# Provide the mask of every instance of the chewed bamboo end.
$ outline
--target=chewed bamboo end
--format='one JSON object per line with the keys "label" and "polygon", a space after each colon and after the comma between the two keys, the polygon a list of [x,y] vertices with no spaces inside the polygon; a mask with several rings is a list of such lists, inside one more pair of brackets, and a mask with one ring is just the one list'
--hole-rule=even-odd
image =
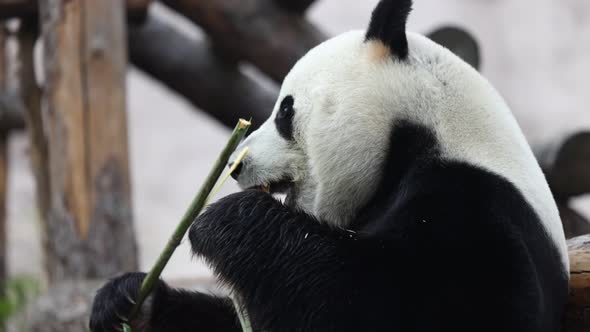
{"label": "chewed bamboo end", "polygon": [[241,129],[245,129],[251,126],[251,121],[250,121],[243,119],[239,119],[238,128]]}

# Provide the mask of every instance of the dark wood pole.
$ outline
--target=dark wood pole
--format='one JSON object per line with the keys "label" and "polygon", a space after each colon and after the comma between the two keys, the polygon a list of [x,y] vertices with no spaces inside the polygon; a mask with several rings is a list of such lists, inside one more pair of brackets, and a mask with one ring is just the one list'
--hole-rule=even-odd
{"label": "dark wood pole", "polygon": [[[45,0],[0,0],[0,19],[13,18],[35,18],[38,14],[38,4],[47,1]],[[129,17],[136,18],[144,16],[152,0],[125,0]],[[89,0],[94,1],[96,0]]]}
{"label": "dark wood pole", "polygon": [[237,64],[226,61],[216,55],[206,40],[195,40],[188,37],[164,21],[150,15],[142,25],[131,25],[129,29],[129,53],[131,62],[136,66],[162,82],[228,127],[234,126],[237,118],[252,118],[254,126],[259,126],[268,116],[271,112],[278,94],[278,88],[273,84],[263,85],[242,73],[239,69]]}
{"label": "dark wood pole", "polygon": [[313,25],[300,16],[289,13],[271,0],[161,0],[168,6],[185,16],[204,29],[215,43],[223,52],[251,63],[277,82],[281,82],[296,62],[310,49],[325,40],[326,36]]}
{"label": "dark wood pole", "polygon": [[[6,206],[7,176],[7,148],[6,141],[7,133],[0,130],[0,296],[4,295],[4,288],[6,281],[7,274],[6,257],[6,242],[7,238],[6,231]],[[4,22],[0,19],[0,94],[5,93],[6,61],[6,39],[4,26]],[[0,103],[0,114],[4,113],[4,109]],[[4,328],[4,326],[0,326],[0,330]]]}

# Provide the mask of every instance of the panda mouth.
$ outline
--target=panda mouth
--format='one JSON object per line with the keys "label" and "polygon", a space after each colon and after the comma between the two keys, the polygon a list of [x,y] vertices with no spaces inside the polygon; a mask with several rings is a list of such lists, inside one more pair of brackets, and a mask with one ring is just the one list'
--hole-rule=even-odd
{"label": "panda mouth", "polygon": [[260,190],[260,191],[272,194],[287,194],[289,191],[293,186],[294,182],[291,180],[279,180],[281,181],[276,181],[268,183],[266,183],[250,188],[251,189]]}

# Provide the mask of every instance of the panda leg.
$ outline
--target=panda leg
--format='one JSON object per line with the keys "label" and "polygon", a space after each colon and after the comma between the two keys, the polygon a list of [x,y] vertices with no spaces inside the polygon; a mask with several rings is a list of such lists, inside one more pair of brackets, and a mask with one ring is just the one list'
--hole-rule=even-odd
{"label": "panda leg", "polygon": [[[146,300],[138,317],[129,323],[135,332],[194,331],[210,332],[214,331],[227,332],[237,332],[241,331],[238,319],[230,299],[201,293],[171,288],[162,281],[159,281],[152,293]],[[119,331],[124,320],[130,313],[142,282],[145,277],[144,273],[129,273],[110,281],[98,291],[93,304],[90,320],[90,331],[95,332],[104,332]]]}

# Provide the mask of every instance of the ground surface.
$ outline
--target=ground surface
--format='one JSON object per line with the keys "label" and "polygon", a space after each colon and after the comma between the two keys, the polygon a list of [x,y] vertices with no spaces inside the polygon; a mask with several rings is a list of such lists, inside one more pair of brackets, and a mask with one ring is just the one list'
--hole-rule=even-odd
{"label": "ground surface", "polygon": [[[480,41],[484,57],[484,73],[501,92],[513,108],[529,139],[535,143],[549,139],[573,128],[590,128],[590,98],[588,78],[590,70],[590,3],[586,0],[553,1],[549,0],[494,1],[475,0],[418,0],[410,24],[410,29],[421,32],[427,32],[442,24],[450,23],[469,28]],[[131,69],[128,78],[130,135],[134,214],[141,255],[142,270],[149,268],[204,177],[228,135],[227,130],[157,83],[136,70]],[[12,139],[9,215],[10,270],[12,274],[41,275],[41,258],[34,195],[34,186],[28,165],[26,140],[23,135]],[[377,0],[322,0],[310,13],[310,19],[330,34],[364,27]],[[166,278],[188,284],[210,276],[209,271],[202,264],[194,263],[186,241],[177,252],[164,274]],[[590,199],[582,199],[575,203],[590,217]],[[238,188],[231,183],[219,195],[224,195]]]}

